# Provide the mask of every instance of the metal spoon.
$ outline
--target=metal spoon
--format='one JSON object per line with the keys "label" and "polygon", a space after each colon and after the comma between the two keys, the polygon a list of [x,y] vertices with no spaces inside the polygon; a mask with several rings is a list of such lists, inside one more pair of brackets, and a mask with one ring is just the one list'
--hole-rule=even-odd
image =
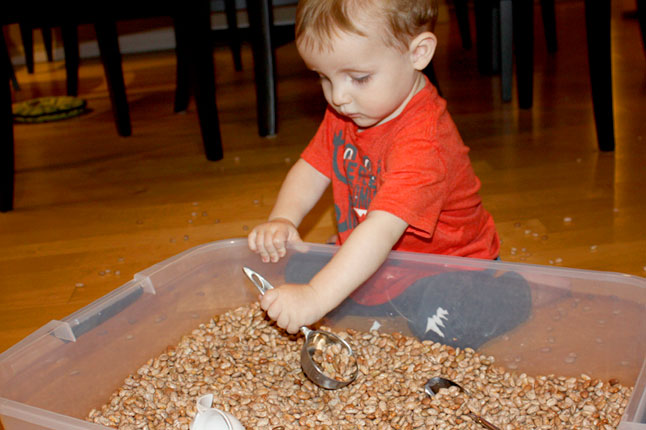
{"label": "metal spoon", "polygon": [[[468,391],[454,381],[440,377],[432,377],[424,386],[427,395],[432,396],[438,393],[441,388],[449,388],[452,386],[458,387],[458,389],[468,395],[470,395]],[[499,428],[483,418],[470,411],[466,413],[466,414],[477,423],[490,430],[500,430]]]}
{"label": "metal spoon", "polygon": [[[343,387],[354,381],[358,374],[358,365],[353,351],[350,345],[344,340],[330,332],[318,330],[312,330],[304,326],[299,328],[305,337],[305,339],[301,353],[301,367],[310,380],[320,387],[328,389],[338,389]],[[342,380],[338,380],[327,376],[321,368],[316,363],[313,358],[313,354],[317,350],[333,344],[337,344],[347,351],[350,358],[350,366],[352,366],[352,373],[349,378]],[[243,271],[246,275],[254,284],[263,296],[267,290],[274,288],[266,279],[256,272],[247,267],[243,267]]]}

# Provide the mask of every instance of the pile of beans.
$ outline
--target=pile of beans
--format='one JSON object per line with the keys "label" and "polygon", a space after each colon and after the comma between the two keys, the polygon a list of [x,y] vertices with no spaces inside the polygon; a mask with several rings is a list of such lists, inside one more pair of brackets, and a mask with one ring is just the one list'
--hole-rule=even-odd
{"label": "pile of beans", "polygon": [[[230,412],[248,429],[342,429],[359,428],[382,429],[482,429],[466,414],[470,411],[482,416],[502,429],[616,429],[633,390],[614,381],[605,382],[586,375],[577,377],[539,376],[512,373],[496,365],[493,357],[481,355],[470,349],[458,349],[397,334],[348,331],[336,333],[353,346],[359,367],[358,379],[340,390],[325,390],[315,385],[304,376],[300,367],[300,350],[303,344],[303,336],[289,336],[270,322],[256,303],[225,313],[200,326],[134,372],[101,408],[91,410],[86,420],[120,429],[188,429],[196,413],[196,399],[203,394],[214,393],[213,407]],[[431,376],[444,376],[459,383],[471,394],[468,398],[455,390],[443,390],[431,399],[424,393],[424,384]]]}

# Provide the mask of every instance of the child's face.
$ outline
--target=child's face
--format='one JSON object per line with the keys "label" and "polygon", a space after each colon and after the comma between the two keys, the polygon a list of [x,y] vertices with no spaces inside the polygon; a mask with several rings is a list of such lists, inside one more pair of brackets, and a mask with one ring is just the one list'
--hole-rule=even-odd
{"label": "child's face", "polygon": [[424,84],[423,76],[414,66],[410,52],[387,46],[381,39],[378,30],[368,29],[370,36],[366,37],[349,33],[341,33],[333,39],[330,50],[322,50],[302,42],[297,43],[298,49],[308,68],[318,73],[321,78],[321,83],[326,100],[338,113],[352,119],[355,124],[361,128],[369,127],[383,123],[399,115],[408,101]]}

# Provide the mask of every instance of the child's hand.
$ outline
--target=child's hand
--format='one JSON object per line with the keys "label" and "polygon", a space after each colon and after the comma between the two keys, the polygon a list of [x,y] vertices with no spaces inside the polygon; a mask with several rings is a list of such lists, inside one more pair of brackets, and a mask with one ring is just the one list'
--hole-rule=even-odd
{"label": "child's hand", "polygon": [[324,309],[324,302],[315,289],[309,284],[285,284],[281,286],[268,291],[260,298],[261,307],[266,310],[269,317],[276,321],[277,325],[290,333],[296,333],[303,326],[311,324],[319,320],[327,313],[328,309]]}
{"label": "child's hand", "polygon": [[255,252],[259,253],[263,262],[276,262],[286,255],[286,242],[300,242],[301,239],[295,225],[291,221],[282,218],[278,218],[260,225],[254,228],[248,236],[248,244],[250,249]]}

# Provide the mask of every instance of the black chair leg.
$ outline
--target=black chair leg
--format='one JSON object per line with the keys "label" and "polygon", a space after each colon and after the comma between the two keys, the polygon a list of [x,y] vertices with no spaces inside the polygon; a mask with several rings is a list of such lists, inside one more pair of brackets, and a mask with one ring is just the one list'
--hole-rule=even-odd
{"label": "black chair leg", "polygon": [[533,1],[523,0],[512,0],[513,14],[513,35],[515,47],[518,102],[519,107],[523,109],[527,109],[531,108],[533,101],[534,35],[534,8]]}
{"label": "black chair leg", "polygon": [[44,24],[41,28],[41,32],[48,62],[53,62],[53,50],[52,31],[51,27]]}
{"label": "black chair leg", "polygon": [[467,0],[454,0],[454,6],[459,30],[461,37],[463,49],[471,49],[472,43],[470,30],[469,13],[468,4]]}
{"label": "black chair leg", "polygon": [[556,21],[555,10],[555,0],[540,0],[542,17],[544,29],[547,51],[551,53],[556,52],[558,47],[557,44]]}
{"label": "black chair leg", "polygon": [[187,20],[175,17],[174,22],[174,27],[176,46],[175,50],[176,56],[176,84],[174,106],[174,113],[187,111],[190,99],[190,52],[187,51],[187,44],[185,41],[187,29],[183,28]]}
{"label": "black chair leg", "polygon": [[500,0],[500,41],[501,63],[501,97],[504,102],[509,102],[512,98],[513,62],[513,21],[512,0]]}
{"label": "black chair leg", "polygon": [[193,94],[194,94],[206,158],[211,161],[216,161],[223,158],[223,153],[215,90],[215,74],[211,42],[210,11],[210,2],[206,0],[192,1],[187,3],[175,17],[175,30],[180,50],[184,50],[187,56],[188,70]]}
{"label": "black chair leg", "polygon": [[115,21],[100,21],[95,23],[95,29],[101,57],[108,86],[114,118],[116,123],[117,131],[120,136],[131,136],[131,127],[130,118],[123,75],[120,50],[119,49],[117,28]]}
{"label": "black chair leg", "polygon": [[501,30],[500,26],[501,22],[500,9],[500,1],[492,1],[492,10],[491,17],[492,21],[491,28],[492,28],[491,35],[491,55],[492,73],[496,74],[500,73],[500,60],[501,54],[500,50],[501,46]]}
{"label": "black chair leg", "polygon": [[66,77],[67,95],[72,96],[76,96],[78,93],[78,71],[80,60],[77,26],[72,24],[66,24],[61,27],[65,61]]}
{"label": "black chair leg", "polygon": [[7,73],[12,86],[15,91],[19,91],[20,87],[16,77],[12,62],[8,52],[8,50],[4,36],[2,26],[0,26],[0,67],[7,70],[3,70],[3,73]]}
{"label": "black chair leg", "polygon": [[247,5],[250,27],[252,34],[252,46],[254,62],[254,70],[256,86],[258,126],[260,136],[272,136],[276,134],[277,128],[276,112],[277,108],[276,93],[276,84],[275,80],[276,68],[271,34],[273,23],[272,9],[270,0],[248,0]]}
{"label": "black chair leg", "polygon": [[585,10],[589,65],[593,107],[599,150],[604,151],[613,151],[615,146],[614,131],[612,82],[610,30],[610,15],[611,11],[610,0],[585,0]]}
{"label": "black chair leg", "polygon": [[642,40],[642,46],[645,53],[646,53],[646,0],[637,0],[637,11],[640,28],[641,32]]}
{"label": "black chair leg", "polygon": [[231,49],[234,65],[234,69],[238,71],[242,70],[241,47],[241,43],[238,28],[237,17],[236,0],[225,0],[225,9],[227,25],[227,35],[230,49]]}
{"label": "black chair leg", "polygon": [[477,62],[479,72],[483,75],[491,75],[493,72],[492,55],[493,25],[492,27],[493,0],[475,0],[474,5],[476,29],[476,40]]}
{"label": "black chair leg", "polygon": [[[3,67],[0,68],[0,161],[0,212],[5,212],[13,209],[14,187],[14,145],[13,130],[12,101],[10,83],[11,73],[9,67]],[[8,50],[2,34],[2,28],[0,26],[0,58],[1,62],[10,61]]]}
{"label": "black chair leg", "polygon": [[33,30],[31,24],[23,22],[18,24],[19,26],[24,52],[27,70],[29,74],[33,74],[34,72],[33,42]]}

